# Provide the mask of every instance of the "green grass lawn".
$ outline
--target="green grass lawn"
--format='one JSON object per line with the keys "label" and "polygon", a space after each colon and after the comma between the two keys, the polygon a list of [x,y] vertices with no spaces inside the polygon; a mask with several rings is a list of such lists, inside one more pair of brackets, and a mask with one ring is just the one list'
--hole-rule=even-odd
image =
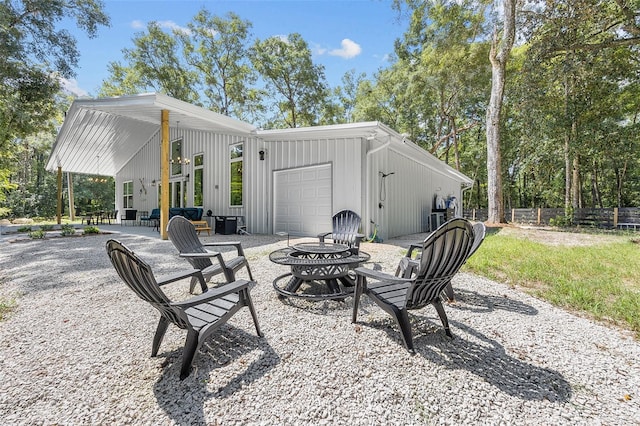
{"label": "green grass lawn", "polygon": [[497,233],[488,235],[480,248],[465,265],[464,270],[476,273],[498,281],[523,288],[529,293],[568,310],[580,312],[598,320],[609,322],[633,331],[640,339],[640,244],[630,238],[621,238],[619,243],[606,243],[580,247],[552,246],[510,236],[502,236]]}

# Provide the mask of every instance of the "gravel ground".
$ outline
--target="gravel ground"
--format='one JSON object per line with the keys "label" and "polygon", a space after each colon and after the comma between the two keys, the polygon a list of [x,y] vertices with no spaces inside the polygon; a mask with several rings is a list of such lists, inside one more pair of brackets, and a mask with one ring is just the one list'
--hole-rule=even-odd
{"label": "gravel ground", "polygon": [[[18,242],[0,241],[0,298],[14,298],[18,308],[0,326],[0,417],[2,425],[101,424],[169,425],[302,424],[361,425],[414,424],[480,424],[619,425],[640,424],[640,345],[629,333],[606,327],[563,311],[508,286],[463,272],[453,280],[459,301],[445,306],[455,338],[446,338],[434,308],[428,307],[412,314],[416,355],[411,356],[402,345],[398,328],[383,311],[363,296],[357,325],[350,322],[353,301],[337,302],[280,301],[270,283],[285,270],[268,260],[268,253],[287,244],[281,238],[269,236],[215,236],[216,240],[241,238],[258,284],[251,291],[265,338],[257,337],[248,310],[244,309],[206,343],[194,362],[196,368],[187,380],[178,381],[185,332],[170,326],[156,359],[149,356],[158,314],[120,282],[103,248],[109,237],[118,238],[145,259],[159,275],[189,266],[179,258],[170,242],[147,236],[118,234]],[[393,271],[407,243],[423,236],[413,236],[377,244],[365,244],[363,248],[386,271]],[[172,297],[186,297],[187,281],[170,288]]]}

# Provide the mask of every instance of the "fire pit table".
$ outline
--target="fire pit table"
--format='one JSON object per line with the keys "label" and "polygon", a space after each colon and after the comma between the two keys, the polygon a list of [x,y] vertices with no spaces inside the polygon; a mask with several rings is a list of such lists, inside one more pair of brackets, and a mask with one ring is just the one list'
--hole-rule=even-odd
{"label": "fire pit table", "polygon": [[[346,245],[321,242],[309,242],[298,244],[272,252],[269,257],[272,262],[291,267],[291,271],[276,278],[273,283],[274,288],[281,297],[296,297],[321,300],[328,299],[343,299],[352,294],[355,283],[353,278],[349,276],[349,271],[361,263],[370,259],[370,255],[364,252],[355,252]],[[321,291],[316,293],[304,291],[307,287],[321,287]]]}

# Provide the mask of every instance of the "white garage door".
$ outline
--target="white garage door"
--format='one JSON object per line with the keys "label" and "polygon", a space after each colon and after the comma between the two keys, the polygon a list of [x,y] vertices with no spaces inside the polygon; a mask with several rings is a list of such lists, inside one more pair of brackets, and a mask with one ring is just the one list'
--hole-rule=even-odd
{"label": "white garage door", "polygon": [[314,236],[321,232],[331,232],[332,202],[332,169],[330,164],[325,165],[300,168],[274,172],[274,232],[287,232],[291,235]]}

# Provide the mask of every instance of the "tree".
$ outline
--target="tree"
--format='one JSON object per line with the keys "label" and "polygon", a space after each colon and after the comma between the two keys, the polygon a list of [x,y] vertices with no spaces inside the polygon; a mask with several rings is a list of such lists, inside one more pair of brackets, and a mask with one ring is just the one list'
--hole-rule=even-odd
{"label": "tree", "polygon": [[83,30],[91,37],[95,37],[99,25],[109,25],[109,18],[103,13],[101,0],[32,0],[28,1],[17,0],[0,2],[0,44],[2,51],[0,58],[0,99],[0,152],[6,148],[6,144],[15,138],[23,138],[40,130],[41,126],[48,124],[51,117],[55,115],[54,98],[60,88],[60,78],[73,78],[79,55],[75,40],[68,30],[56,28],[56,23],[66,16],[75,19],[77,26]]}
{"label": "tree", "polygon": [[[548,8],[525,10],[523,27],[528,29],[526,35],[530,41],[530,52],[525,69],[529,85],[538,88],[529,93],[530,100],[537,100],[535,107],[537,114],[545,114],[555,126],[549,128],[550,134],[561,135],[557,142],[561,145],[564,164],[564,204],[567,211],[585,205],[586,187],[593,197],[592,205],[605,205],[601,188],[608,171],[600,169],[607,163],[595,157],[606,153],[605,158],[620,158],[625,156],[610,148],[619,147],[622,153],[627,152],[619,143],[611,143],[604,152],[599,146],[606,135],[615,134],[620,136],[634,134],[629,132],[637,102],[626,103],[623,99],[636,99],[628,94],[638,89],[637,47],[640,42],[640,2],[619,0],[594,3],[587,0],[567,0],[550,4]],[[617,170],[615,178],[620,188],[626,175],[626,167],[619,168],[620,160],[610,166]],[[635,143],[632,137],[624,146]],[[546,114],[552,107],[556,111]]]}
{"label": "tree", "polygon": [[192,103],[199,104],[200,95],[195,89],[197,78],[195,73],[189,69],[183,57],[177,35],[182,31],[178,29],[173,30],[173,34],[166,33],[157,22],[153,21],[147,24],[146,32],[137,33],[133,39],[134,47],[123,49],[123,55],[129,65],[123,65],[118,62],[109,63],[110,76],[104,83],[100,91],[100,96],[111,96],[136,93],[152,90],[166,94],[177,99]]}
{"label": "tree", "polygon": [[288,127],[310,126],[319,123],[324,108],[328,102],[328,90],[325,80],[324,67],[313,63],[310,49],[300,34],[295,33],[285,37],[271,37],[265,40],[256,40],[251,50],[251,58],[253,65],[267,84],[267,89],[276,106],[279,116],[272,120],[268,125],[273,127],[283,124]]}
{"label": "tree", "polygon": [[[488,44],[482,40],[484,32],[485,8],[482,2],[446,1],[419,2],[407,0],[406,4],[411,12],[410,26],[401,40],[397,40],[395,50],[399,60],[394,66],[397,70],[402,69],[407,95],[406,104],[412,106],[403,130],[410,134],[412,139],[447,161],[452,150],[456,169],[461,169],[460,140],[464,132],[470,131],[481,124],[486,101],[488,70],[486,59]],[[396,7],[401,8],[401,2],[396,1]]]}
{"label": "tree", "polygon": [[[99,0],[17,0],[0,2],[0,100],[0,190],[0,215],[17,214],[11,209],[26,200],[24,191],[29,191],[29,199],[39,203],[47,199],[46,175],[43,171],[45,156],[49,149],[61,103],[59,96],[60,79],[74,77],[79,55],[75,40],[68,30],[59,28],[58,24],[65,16],[74,19],[78,27],[86,32],[89,37],[95,37],[99,26],[109,24],[109,18],[103,11],[103,3]],[[34,166],[26,171],[35,173],[35,180],[25,174],[24,169],[27,165]],[[18,199],[19,203],[12,203],[11,199]],[[39,207],[37,213],[47,211]]]}
{"label": "tree", "polygon": [[134,47],[123,49],[124,63],[114,61],[109,65],[110,77],[103,82],[100,94],[106,96],[138,93],[142,91],[159,91],[181,100],[199,105],[219,113],[241,119],[251,119],[263,113],[262,99],[263,93],[254,87],[258,77],[248,58],[248,39],[250,35],[251,22],[240,19],[236,14],[230,13],[224,18],[213,15],[204,8],[184,28],[174,28],[168,33],[156,22],[149,23],[145,32],[137,33],[133,40]]}
{"label": "tree", "polygon": [[502,188],[502,169],[500,147],[500,133],[502,104],[503,102],[507,60],[515,40],[515,27],[516,9],[515,0],[503,0],[504,13],[502,34],[499,40],[497,25],[494,29],[491,48],[489,56],[492,68],[491,93],[486,115],[487,157],[488,192],[488,222],[493,223],[505,222]]}
{"label": "tree", "polygon": [[351,69],[343,75],[341,81],[343,86],[339,86],[334,90],[334,94],[337,99],[337,104],[340,111],[341,119],[337,121],[344,123],[349,123],[354,122],[354,111],[357,101],[359,85],[366,79],[366,73],[356,74],[356,69]]}
{"label": "tree", "polygon": [[226,19],[212,15],[206,9],[202,9],[188,25],[190,32],[181,32],[177,34],[183,43],[186,62],[196,71],[198,83],[207,100],[207,107],[222,114],[242,119],[254,116],[261,111],[261,92],[254,88],[257,80],[257,73],[252,67],[248,57],[247,41],[250,36],[251,23],[230,12],[226,15]]}

